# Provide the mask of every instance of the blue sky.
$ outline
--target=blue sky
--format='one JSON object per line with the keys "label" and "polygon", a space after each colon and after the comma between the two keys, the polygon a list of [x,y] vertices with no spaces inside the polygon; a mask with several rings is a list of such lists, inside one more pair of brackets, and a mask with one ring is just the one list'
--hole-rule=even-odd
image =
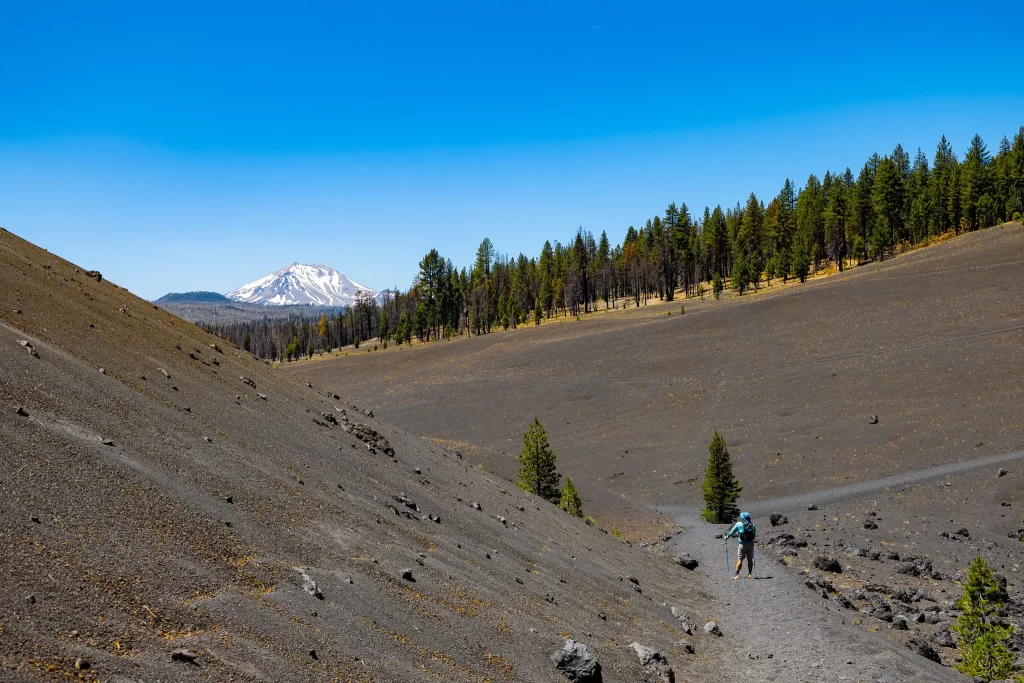
{"label": "blue sky", "polygon": [[506,3],[474,2],[285,3],[2,3],[0,19],[0,225],[151,299],[169,291],[204,289],[224,292],[295,261],[326,263],[370,287],[408,286],[423,254],[431,248],[465,266],[485,235],[503,252],[536,254],[545,239],[568,241],[578,225],[620,241],[627,227],[663,211],[668,201],[687,202],[697,214],[706,205],[774,195],[788,175],[801,184],[810,172],[861,166],[870,152],[889,152],[896,143],[931,154],[943,133],[961,155],[973,133],[980,133],[992,149],[1024,123],[1024,81],[1019,44],[1022,4],[789,3],[782,9],[758,3]]}

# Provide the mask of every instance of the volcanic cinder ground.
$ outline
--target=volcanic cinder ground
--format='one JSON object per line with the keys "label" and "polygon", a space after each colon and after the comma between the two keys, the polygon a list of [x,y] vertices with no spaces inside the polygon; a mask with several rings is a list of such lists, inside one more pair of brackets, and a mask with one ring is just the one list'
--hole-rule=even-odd
{"label": "volcanic cinder ground", "polygon": [[[571,476],[600,525],[648,538],[675,521],[687,530],[676,542],[696,553],[711,532],[696,519],[707,446],[715,429],[725,436],[744,490],[740,505],[759,515],[763,540],[783,531],[809,543],[785,562],[813,571],[810,560],[822,551],[837,556],[845,568],[838,587],[864,611],[878,606],[877,592],[854,593],[866,584],[927,591],[930,600],[892,607],[915,621],[928,605],[941,606],[939,628],[952,617],[945,608],[960,594],[955,580],[975,554],[984,554],[1016,591],[1024,547],[1018,540],[1024,509],[1024,232],[1019,224],[994,228],[808,283],[764,288],[752,295],[668,303],[454,341],[377,352],[351,351],[347,356],[289,364],[287,372],[363,400],[391,422],[428,438],[459,445],[469,460],[510,479],[515,477],[522,433],[535,415],[545,424],[562,472]],[[900,573],[888,553],[933,563],[938,580]],[[789,526],[772,530],[765,516],[774,510],[789,516]],[[723,574],[722,548],[705,549]],[[861,627],[873,630],[890,625],[863,617]],[[936,638],[934,624],[923,624],[922,636]],[[952,663],[956,651],[939,649],[946,664]],[[765,560],[781,552],[773,543]],[[768,601],[765,617],[779,606]]]}
{"label": "volcanic cinder ground", "polygon": [[[588,644],[609,682],[654,680],[630,647],[633,642],[658,649],[681,682],[719,680],[725,675],[763,681],[962,681],[950,665],[956,650],[942,645],[960,570],[981,551],[1008,577],[1018,620],[1016,519],[1021,515],[1019,450],[1022,230],[996,229],[828,280],[735,300],[667,305],[463,341],[275,369],[111,283],[0,229],[0,681],[566,681],[550,658],[570,637]],[[725,433],[762,531],[757,581],[728,581],[719,528],[695,522],[696,487],[712,429]],[[510,479],[521,433],[535,413],[546,422],[563,471],[574,476],[599,526],[589,526],[516,488]],[[820,552],[838,556],[843,572],[835,575],[810,566]],[[763,514],[775,507],[789,515],[789,524],[772,529]],[[649,535],[649,545],[616,537],[616,528]],[[889,553],[917,559],[904,575]],[[673,560],[684,552],[700,563],[691,571]],[[703,632],[714,619],[722,636]],[[453,449],[430,439],[466,443]]]}

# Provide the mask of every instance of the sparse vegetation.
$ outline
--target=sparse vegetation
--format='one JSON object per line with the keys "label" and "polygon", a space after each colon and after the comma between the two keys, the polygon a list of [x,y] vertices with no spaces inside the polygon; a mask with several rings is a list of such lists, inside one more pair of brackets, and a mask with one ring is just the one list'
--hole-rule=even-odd
{"label": "sparse vegetation", "polygon": [[951,630],[959,635],[957,646],[963,659],[955,666],[962,673],[988,681],[1008,678],[1013,675],[1014,658],[1007,646],[1010,640],[1013,627],[1004,625],[1001,620],[1004,610],[999,583],[984,559],[979,554],[969,568],[963,595],[956,604],[961,613]]}
{"label": "sparse vegetation", "polygon": [[734,476],[730,456],[724,440],[716,430],[709,446],[709,457],[702,490],[705,507],[700,516],[705,520],[716,524],[732,522],[739,513],[736,503],[742,490],[740,483]]}
{"label": "sparse vegetation", "polygon": [[715,272],[712,279],[712,289],[714,298],[718,300],[724,288],[722,278],[720,273]]}
{"label": "sparse vegetation", "polygon": [[559,502],[561,495],[559,484],[561,476],[556,469],[556,455],[548,442],[544,428],[536,417],[523,438],[524,445],[519,455],[520,466],[517,485],[523,489],[553,503]]}

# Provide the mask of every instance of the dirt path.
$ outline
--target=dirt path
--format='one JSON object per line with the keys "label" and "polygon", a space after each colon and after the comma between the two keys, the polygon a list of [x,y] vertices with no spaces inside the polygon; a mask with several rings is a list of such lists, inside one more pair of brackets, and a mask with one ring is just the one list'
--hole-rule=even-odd
{"label": "dirt path", "polygon": [[[738,645],[725,661],[725,671],[737,680],[762,681],[854,681],[894,683],[908,681],[962,681],[960,674],[928,661],[899,644],[889,631],[869,632],[866,615],[842,607],[832,600],[823,599],[819,591],[809,589],[797,572],[776,563],[772,552],[756,549],[756,580],[731,580],[732,567],[727,567],[724,546],[728,548],[730,562],[735,561],[736,543],[732,539],[726,544],[713,536],[724,528],[697,522],[673,540],[673,552],[684,551],[701,561],[696,573],[702,574],[703,590],[713,597],[712,614],[700,615],[698,629],[710,618]],[[851,622],[859,616],[866,624],[858,626]]]}

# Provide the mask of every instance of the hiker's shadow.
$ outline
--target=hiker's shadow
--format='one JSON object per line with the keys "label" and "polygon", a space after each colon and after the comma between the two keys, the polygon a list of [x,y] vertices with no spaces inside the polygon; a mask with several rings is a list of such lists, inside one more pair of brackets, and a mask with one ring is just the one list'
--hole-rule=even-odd
{"label": "hiker's shadow", "polygon": [[753,579],[756,580],[772,580],[775,578],[772,576],[757,576]]}

